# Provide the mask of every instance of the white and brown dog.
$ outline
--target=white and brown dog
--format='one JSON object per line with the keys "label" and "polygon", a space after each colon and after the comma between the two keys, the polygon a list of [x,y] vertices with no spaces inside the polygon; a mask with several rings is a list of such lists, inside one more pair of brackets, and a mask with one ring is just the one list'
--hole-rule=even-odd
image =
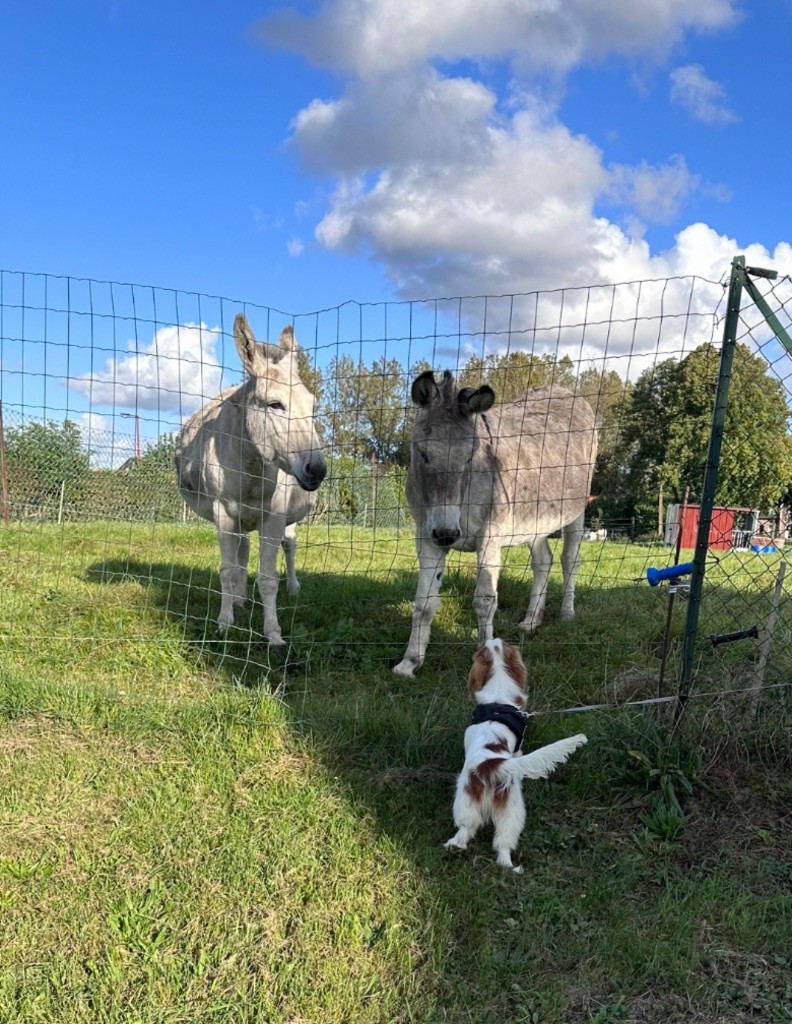
{"label": "white and brown dog", "polygon": [[555,742],[523,756],[520,750],[524,731],[529,716],[526,712],[526,670],[518,650],[500,639],[491,639],[475,653],[467,687],[478,704],[464,738],[465,762],[458,779],[452,815],[459,831],[444,845],[449,849],[464,849],[480,827],[491,819],[495,827],[493,844],[498,864],[521,873],[523,868],[513,866],[511,857],[525,823],[525,809],[521,788],[522,778],[546,778],[577,749],[587,742],[587,736],[580,734]]}

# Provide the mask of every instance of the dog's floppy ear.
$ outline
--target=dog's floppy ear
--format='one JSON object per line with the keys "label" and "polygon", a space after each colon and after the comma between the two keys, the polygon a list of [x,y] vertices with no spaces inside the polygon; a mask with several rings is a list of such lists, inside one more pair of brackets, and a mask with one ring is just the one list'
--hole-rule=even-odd
{"label": "dog's floppy ear", "polygon": [[503,645],[503,654],[504,666],[507,673],[522,690],[526,690],[527,680],[527,671],[517,648],[504,642]]}
{"label": "dog's floppy ear", "polygon": [[468,685],[468,691],[473,696],[486,685],[492,674],[493,661],[491,651],[486,647],[482,647],[473,656],[473,664],[469,674]]}

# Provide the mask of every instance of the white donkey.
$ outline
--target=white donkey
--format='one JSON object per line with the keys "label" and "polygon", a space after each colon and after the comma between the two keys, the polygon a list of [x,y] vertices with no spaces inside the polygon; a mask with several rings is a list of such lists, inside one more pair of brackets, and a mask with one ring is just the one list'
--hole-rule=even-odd
{"label": "white donkey", "polygon": [[434,616],[440,604],[440,588],[448,549],[476,551],[478,568],[473,604],[478,618],[478,644],[492,639],[502,547],[523,543],[530,544],[533,580],[528,610],[520,627],[529,633],[542,622],[552,557],[548,536],[561,528],[564,540],[561,558],[563,573],[562,619],[574,616],[574,590],[586,507],[597,448],[594,413],[586,400],[557,385],[540,389],[494,410],[495,393],[489,385],[458,390],[451,374],[446,371],[439,386],[430,370],[412,382],[412,400],[418,407],[412,432],[411,455],[406,489],[410,512],[415,522],[419,575],[408,648],[393,672],[410,678],[423,662]]}
{"label": "white donkey", "polygon": [[220,577],[222,594],[217,626],[223,630],[234,623],[234,608],[243,605],[247,596],[247,568],[250,544],[248,534],[255,529],[259,534],[259,569],[257,580],[264,610],[264,634],[273,645],[284,645],[276,610],[278,546],[283,542],[287,565],[289,593],[295,593],[298,588],[294,567],[295,538],[292,525],[308,513],[316,500],[313,493],[325,478],[327,468],[314,427],[314,398],[299,378],[295,340],[291,324],[282,330],[279,346],[258,345],[245,317],[239,314],[234,321],[234,340],[247,376],[243,384],[225,390],[197,412],[185,423],[177,443],[175,458],[180,492],[188,507],[217,527],[221,556]]}

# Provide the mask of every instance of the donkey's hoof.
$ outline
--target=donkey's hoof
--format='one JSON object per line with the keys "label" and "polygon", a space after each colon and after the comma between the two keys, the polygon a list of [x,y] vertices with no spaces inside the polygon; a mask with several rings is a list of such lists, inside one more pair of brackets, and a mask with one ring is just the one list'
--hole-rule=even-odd
{"label": "donkey's hoof", "polygon": [[541,624],[542,619],[537,619],[533,620],[524,620],[519,624],[519,628],[528,635],[532,634]]}
{"label": "donkey's hoof", "polygon": [[294,597],[298,596],[300,592],[301,587],[299,581],[295,580],[296,581],[287,581],[286,589],[289,596]]}
{"label": "donkey's hoof", "polygon": [[417,667],[412,660],[404,659],[392,668],[393,674],[400,676],[404,678],[413,679],[415,678],[414,673],[415,668]]}

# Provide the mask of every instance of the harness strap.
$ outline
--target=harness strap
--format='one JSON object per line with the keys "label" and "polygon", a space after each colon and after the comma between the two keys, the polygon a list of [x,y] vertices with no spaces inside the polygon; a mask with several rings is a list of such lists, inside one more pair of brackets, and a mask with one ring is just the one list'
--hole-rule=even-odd
{"label": "harness strap", "polygon": [[496,703],[487,703],[485,704],[477,704],[472,716],[471,725],[479,724],[489,721],[494,721],[507,726],[514,734],[517,740],[515,750],[521,746],[524,734],[531,714],[517,708],[512,705]]}

